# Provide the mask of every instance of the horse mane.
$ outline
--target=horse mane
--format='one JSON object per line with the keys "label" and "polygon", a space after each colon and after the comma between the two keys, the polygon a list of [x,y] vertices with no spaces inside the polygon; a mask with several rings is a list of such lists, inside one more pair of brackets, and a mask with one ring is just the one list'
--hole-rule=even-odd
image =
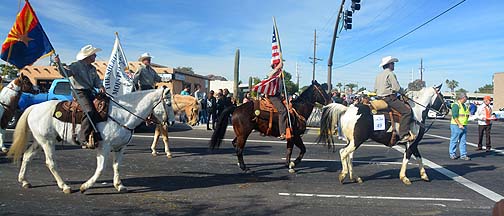
{"label": "horse mane", "polygon": [[298,104],[296,103],[302,102],[308,98],[306,97],[312,96],[310,95],[311,93],[314,85],[312,84],[299,95],[301,96],[299,96],[293,100],[292,101],[293,104]]}
{"label": "horse mane", "polygon": [[150,90],[136,91],[131,93],[117,96],[113,99],[118,102],[122,106],[129,109],[130,111],[133,107],[134,108],[138,107],[138,104],[141,104],[141,101],[145,99],[147,95],[153,93],[157,91],[161,91],[163,90],[156,89],[152,89]]}

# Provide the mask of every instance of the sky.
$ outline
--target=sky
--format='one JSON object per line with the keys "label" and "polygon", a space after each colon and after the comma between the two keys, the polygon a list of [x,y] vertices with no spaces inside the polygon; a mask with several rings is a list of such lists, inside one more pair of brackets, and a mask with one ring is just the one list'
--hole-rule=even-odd
{"label": "sky", "polygon": [[[276,18],[285,64],[285,70],[296,76],[296,64],[301,86],[310,85],[312,78],[312,67],[309,57],[313,57],[314,30],[317,29],[317,58],[323,59],[316,64],[315,79],[321,83],[327,83],[328,58],[337,14],[341,1],[327,0],[293,0],[275,1],[253,0],[214,0],[204,1],[182,0],[125,0],[121,1],[101,0],[30,0],[32,5],[47,35],[63,62],[72,62],[82,46],[91,44],[104,50],[98,54],[97,61],[108,61],[115,38],[114,32],[118,32],[124,50],[129,61],[136,61],[142,53],[149,52],[153,57],[152,62],[172,67],[191,66],[197,74],[204,75],[212,74],[224,76],[229,80],[233,79],[235,49],[240,49],[240,79],[246,84],[250,76],[264,78],[269,70],[271,51],[272,15]],[[456,4],[462,0],[361,0],[361,10],[353,13],[353,29],[343,30],[338,34],[333,61],[332,85],[354,83],[373,90],[375,77],[382,70],[379,66],[382,57],[391,55],[400,59],[394,68],[400,83],[404,88],[413,79],[419,79],[420,59],[423,59],[424,72],[423,77],[428,86],[439,85],[448,79],[459,81],[459,87],[472,92],[485,85],[491,83],[494,72],[504,72],[504,16],[502,12],[504,1],[496,0],[481,1],[467,0],[455,8],[405,37],[385,48],[354,63],[340,67],[377,49],[401,36]],[[19,0],[3,0],[0,9],[0,37],[3,41],[13,24],[19,8]],[[48,65],[49,59],[42,59],[35,64]],[[346,0],[345,9],[350,9],[351,0]]]}

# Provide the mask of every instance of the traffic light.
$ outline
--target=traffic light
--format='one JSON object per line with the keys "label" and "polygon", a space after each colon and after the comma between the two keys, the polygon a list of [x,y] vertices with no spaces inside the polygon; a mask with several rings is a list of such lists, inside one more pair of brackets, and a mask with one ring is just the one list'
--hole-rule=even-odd
{"label": "traffic light", "polygon": [[344,13],[344,26],[345,30],[353,29],[352,28],[352,11],[348,10],[347,9]]}
{"label": "traffic light", "polygon": [[351,7],[353,11],[360,10],[360,6],[361,6],[360,4],[361,0],[352,0],[352,4]]}

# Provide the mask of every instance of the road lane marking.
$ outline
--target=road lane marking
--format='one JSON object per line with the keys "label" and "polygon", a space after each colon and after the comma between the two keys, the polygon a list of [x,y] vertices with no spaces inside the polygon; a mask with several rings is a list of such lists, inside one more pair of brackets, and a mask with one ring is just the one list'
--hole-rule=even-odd
{"label": "road lane marking", "polygon": [[[448,137],[445,137],[437,135],[429,134],[425,134],[425,135],[433,137],[442,139],[447,140],[452,140]],[[502,150],[492,148],[491,151],[501,154],[504,154],[504,151]],[[478,147],[478,145],[474,143],[469,142],[465,142],[469,145],[474,147]]]}
{"label": "road lane marking", "polygon": [[[456,173],[437,164],[431,161],[426,158],[422,157],[422,161],[425,165],[438,172],[453,180],[474,191],[482,195],[495,202],[497,202],[504,198],[503,196],[484,187],[461,176]],[[402,153],[404,153],[405,149],[399,146],[394,146],[393,148]]]}
{"label": "road lane marking", "polygon": [[[354,163],[368,164],[375,165],[402,165],[402,162],[384,161],[365,161],[353,160]],[[303,158],[302,161],[322,162],[341,162],[340,160],[326,159],[311,159]],[[409,163],[407,164],[410,165],[417,165],[419,164]],[[281,158],[281,160],[285,160],[287,158]]]}
{"label": "road lane marking", "polygon": [[438,198],[432,197],[434,198],[424,197],[400,197],[378,196],[369,196],[347,195],[342,195],[320,194],[316,194],[296,193],[278,193],[278,195],[283,196],[309,197],[331,198],[341,198],[362,199],[372,199],[393,200],[404,200],[425,201],[443,201],[456,202],[460,202],[464,201],[463,199],[447,198]]}
{"label": "road lane marking", "polygon": [[[190,137],[185,137],[169,136],[169,139],[176,139],[189,140],[210,141],[210,138]],[[252,140],[250,139],[246,141],[248,142],[259,143],[267,143],[282,144],[286,144],[286,141],[281,141],[261,140]],[[390,148],[384,145],[363,144],[362,144],[361,146],[373,147],[384,148]],[[153,138],[153,135],[133,135],[133,137],[146,138]],[[323,146],[325,144],[319,144],[315,142],[302,142],[306,145],[319,145]],[[346,146],[346,144],[339,143],[335,143],[334,145],[339,146]],[[223,141],[232,142],[232,139],[223,139]]]}

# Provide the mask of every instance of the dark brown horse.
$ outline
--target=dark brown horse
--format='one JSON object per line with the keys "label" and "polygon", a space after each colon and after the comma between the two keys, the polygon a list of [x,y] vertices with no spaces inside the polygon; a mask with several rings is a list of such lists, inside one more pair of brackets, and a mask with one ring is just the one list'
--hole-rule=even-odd
{"label": "dark brown horse", "polygon": [[[233,140],[232,143],[235,148],[240,168],[246,172],[248,171],[243,158],[243,152],[247,138],[254,129],[262,133],[266,134],[269,122],[269,112],[257,112],[254,107],[254,102],[250,101],[237,107],[232,107],[226,108],[220,116],[217,125],[210,142],[210,148],[214,149],[220,145],[227,129],[228,118],[232,113],[232,124],[236,136]],[[311,114],[316,102],[325,105],[330,103],[330,97],[317,81],[312,81],[312,84],[298,97],[292,101],[292,108],[302,117],[297,117],[291,114],[292,124],[292,138],[287,141],[286,165],[291,173],[295,172],[293,168],[300,163],[306,151],[306,148],[302,140],[301,135],[306,131],[306,121],[300,120],[301,118],[307,119]],[[279,136],[278,123],[278,116],[275,112],[272,126],[270,136]],[[294,144],[300,149],[299,156],[291,163],[291,156]]]}

